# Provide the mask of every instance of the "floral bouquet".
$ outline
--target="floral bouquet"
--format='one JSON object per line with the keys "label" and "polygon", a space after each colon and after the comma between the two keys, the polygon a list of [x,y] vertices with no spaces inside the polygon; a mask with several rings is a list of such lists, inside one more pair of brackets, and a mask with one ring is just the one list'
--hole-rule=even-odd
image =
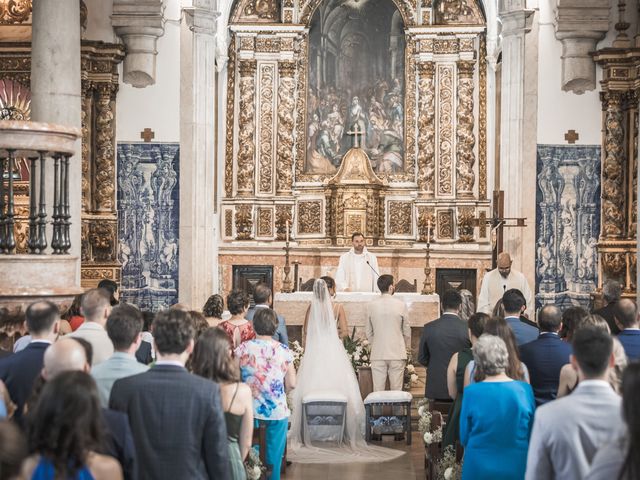
{"label": "floral bouquet", "polygon": [[432,426],[432,414],[428,407],[428,402],[426,399],[422,399],[418,404],[418,414],[419,418],[418,423],[418,428],[423,437],[423,440],[426,446],[442,441],[443,430],[441,426],[434,430]]}
{"label": "floral bouquet", "polygon": [[245,468],[247,476],[247,480],[259,480],[264,472],[266,472],[266,467],[262,463],[260,459],[258,450],[255,446],[250,449],[246,460],[245,461]]}
{"label": "floral bouquet", "polygon": [[289,343],[289,348],[293,355],[293,362],[296,372],[299,368],[301,360],[304,354],[304,349],[297,340]]}
{"label": "floral bouquet", "polygon": [[413,361],[411,350],[407,350],[407,360],[404,371],[403,382],[403,389],[408,392],[413,386],[417,385],[419,377],[418,377]]}
{"label": "floral bouquet", "polygon": [[439,480],[460,480],[462,476],[462,465],[456,462],[456,455],[455,448],[450,445],[445,448],[441,457],[436,465],[436,478]]}
{"label": "floral bouquet", "polygon": [[359,367],[370,367],[370,359],[371,349],[368,341],[356,338],[355,333],[355,327],[354,327],[351,335],[344,338],[343,343],[345,349],[351,361],[353,368],[357,372]]}

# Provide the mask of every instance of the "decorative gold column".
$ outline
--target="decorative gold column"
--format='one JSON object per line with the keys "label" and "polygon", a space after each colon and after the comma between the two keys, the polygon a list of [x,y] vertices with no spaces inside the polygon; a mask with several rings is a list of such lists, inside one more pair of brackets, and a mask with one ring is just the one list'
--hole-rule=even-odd
{"label": "decorative gold column", "polygon": [[96,128],[95,143],[96,149],[94,177],[94,194],[93,211],[98,212],[115,212],[115,151],[114,146],[115,142],[114,115],[113,107],[114,95],[117,90],[117,86],[110,83],[101,83],[97,86],[96,111],[96,118],[95,122]]}
{"label": "decorative gold column", "polygon": [[255,134],[255,84],[256,60],[241,60],[239,63],[239,72],[240,76],[239,89],[240,100],[239,109],[238,149],[237,160],[237,190],[238,196],[247,197],[254,194],[255,146],[254,136]]}
{"label": "decorative gold column", "polygon": [[435,69],[433,62],[418,63],[419,80],[418,87],[419,104],[418,129],[418,185],[420,193],[433,198],[435,190],[435,97],[434,77]]}
{"label": "decorative gold column", "polygon": [[280,80],[278,94],[277,163],[277,174],[276,178],[277,184],[277,195],[290,195],[291,191],[293,176],[293,157],[294,141],[293,137],[294,127],[294,108],[295,104],[294,100],[295,82],[294,77],[296,65],[295,62],[286,61],[278,64]]}
{"label": "decorative gold column", "polygon": [[474,106],[473,102],[474,88],[473,76],[475,61],[457,61],[458,80],[457,111],[456,152],[457,161],[456,166],[457,177],[456,188],[457,196],[463,198],[472,198],[475,181],[474,165],[475,161],[474,148],[475,144],[474,129]]}
{"label": "decorative gold column", "polygon": [[622,101],[622,94],[618,92],[608,92],[603,95],[605,110],[605,135],[604,146],[605,154],[602,169],[602,237],[609,239],[616,239],[621,238],[624,230],[624,210],[623,206],[625,202],[624,193],[624,139]]}

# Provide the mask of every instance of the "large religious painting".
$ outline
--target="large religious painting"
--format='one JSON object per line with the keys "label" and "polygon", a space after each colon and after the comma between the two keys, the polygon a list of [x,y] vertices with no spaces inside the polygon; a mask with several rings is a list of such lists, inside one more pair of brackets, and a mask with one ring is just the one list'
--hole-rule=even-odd
{"label": "large religious painting", "polygon": [[307,121],[306,172],[314,174],[332,174],[336,172],[345,153],[357,142],[368,154],[377,173],[393,174],[404,171],[404,70],[405,48],[404,23],[399,12],[392,0],[327,0],[318,7],[312,18],[309,36],[309,79]]}

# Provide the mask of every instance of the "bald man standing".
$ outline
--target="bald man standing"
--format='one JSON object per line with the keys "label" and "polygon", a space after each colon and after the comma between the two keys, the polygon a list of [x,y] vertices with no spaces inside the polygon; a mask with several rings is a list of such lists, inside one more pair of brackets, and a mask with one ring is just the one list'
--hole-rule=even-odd
{"label": "bald man standing", "polygon": [[533,313],[535,308],[533,296],[526,279],[522,273],[511,268],[512,260],[509,253],[503,252],[498,255],[497,264],[497,268],[488,272],[483,278],[478,301],[478,306],[477,311],[491,314],[495,305],[503,296],[506,290],[516,289],[521,291],[525,298],[527,308],[525,312],[530,318]]}

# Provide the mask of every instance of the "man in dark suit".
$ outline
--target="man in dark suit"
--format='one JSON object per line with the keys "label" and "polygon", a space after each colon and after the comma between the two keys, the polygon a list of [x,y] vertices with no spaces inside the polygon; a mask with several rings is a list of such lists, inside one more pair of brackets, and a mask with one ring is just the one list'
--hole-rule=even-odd
{"label": "man in dark suit", "polygon": [[615,321],[615,312],[616,306],[621,296],[622,288],[620,282],[610,279],[603,284],[603,297],[607,304],[607,305],[594,311],[591,313],[599,315],[604,318],[609,326],[612,335],[617,335],[620,333],[620,329]]}
{"label": "man in dark suit", "polygon": [[535,400],[538,406],[555,399],[557,395],[560,371],[562,367],[570,362],[571,348],[570,344],[561,340],[558,334],[562,324],[562,314],[559,308],[554,305],[546,305],[538,312],[538,322],[541,332],[538,339],[520,346],[521,361],[527,366],[530,377],[530,382],[534,392]]}
{"label": "man in dark suit", "polygon": [[[270,306],[272,302],[272,292],[269,286],[264,283],[259,283],[254,287],[253,298],[254,298],[255,306],[249,309],[245,315],[246,320],[252,321],[256,311],[261,308],[271,308]],[[288,336],[284,317],[276,313],[278,321],[278,325],[276,333],[273,335],[273,339],[278,341],[288,347]]]}
{"label": "man in dark suit", "polygon": [[537,339],[539,332],[537,328],[528,324],[521,322],[520,315],[524,312],[526,305],[522,292],[516,289],[510,289],[505,292],[503,296],[503,304],[505,315],[505,320],[509,325],[514,333],[517,345],[519,346]]}
{"label": "man in dark suit", "polygon": [[14,417],[19,424],[22,420],[23,407],[32,390],[34,381],[41,372],[43,365],[43,359],[45,351],[57,338],[60,318],[57,306],[50,301],[39,301],[30,305],[25,312],[27,326],[31,336],[31,340],[27,347],[20,351],[0,360],[0,378],[5,384],[12,400],[17,407]]}
{"label": "man in dark suit", "polygon": [[629,299],[622,299],[617,302],[615,310],[615,321],[620,330],[617,338],[623,346],[629,361],[633,361],[640,360],[640,325],[638,320],[636,303]]}
{"label": "man in dark suit", "polygon": [[427,368],[425,395],[428,399],[451,402],[447,387],[447,368],[453,354],[465,348],[470,347],[467,324],[458,316],[462,299],[460,293],[456,290],[448,290],[442,295],[441,302],[443,314],[440,318],[424,325],[420,341],[418,361]]}
{"label": "man in dark suit", "polygon": [[220,387],[215,383],[190,373],[183,367],[194,347],[194,330],[186,312],[173,309],[159,313],[154,323],[154,339],[157,355],[156,365],[147,372],[118,380],[113,385],[110,398],[110,408],[128,413],[138,456],[138,477],[142,480],[171,480],[182,478],[196,480],[230,478],[230,472],[226,426],[221,403]]}

